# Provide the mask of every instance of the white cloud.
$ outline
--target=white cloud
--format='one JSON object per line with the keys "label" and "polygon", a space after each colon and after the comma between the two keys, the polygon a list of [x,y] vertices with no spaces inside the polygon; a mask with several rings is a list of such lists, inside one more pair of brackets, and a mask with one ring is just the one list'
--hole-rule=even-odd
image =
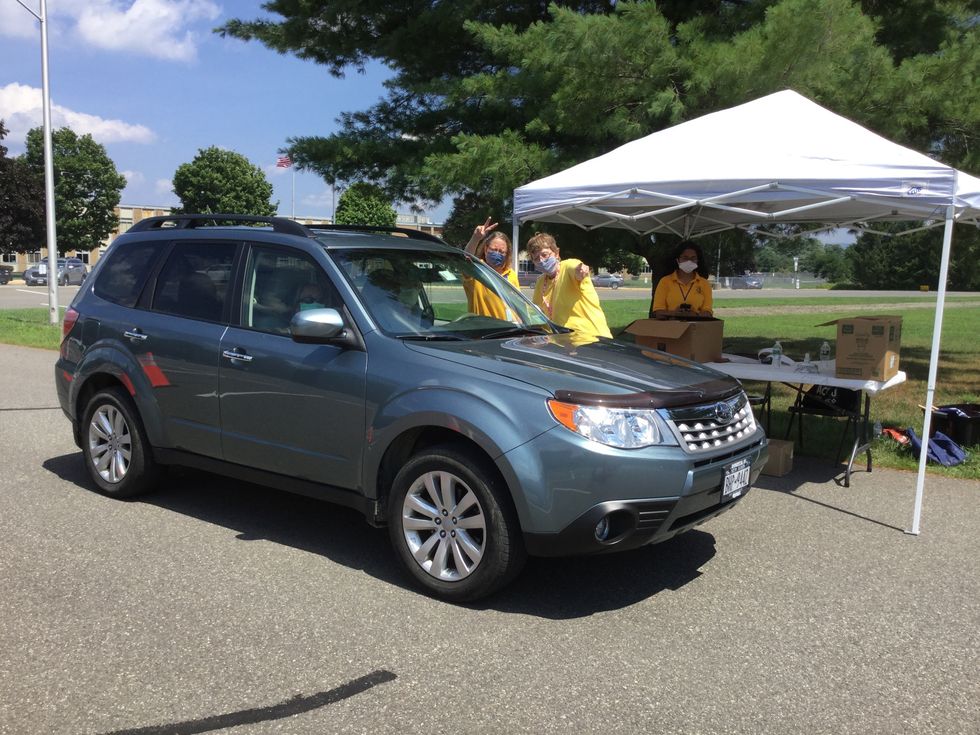
{"label": "white cloud", "polygon": [[[88,45],[111,51],[125,51],[167,60],[192,61],[196,58],[198,45],[202,34],[210,37],[210,24],[221,14],[221,6],[210,0],[64,0],[48,3],[49,36],[57,37],[73,35]],[[36,19],[15,0],[0,0],[0,36],[40,39],[39,25]],[[29,7],[37,5],[37,0],[26,0]]]}
{"label": "white cloud", "polygon": [[124,170],[119,173],[126,179],[127,185],[134,185],[141,184],[145,179],[144,175],[141,172],[137,171]]}
{"label": "white cloud", "polygon": [[[102,118],[92,114],[80,112],[51,103],[52,128],[69,127],[80,135],[91,134],[94,139],[103,144],[121,142],[151,143],[156,137],[152,130],[146,126],[128,123],[120,120]],[[23,146],[28,130],[42,125],[42,91],[38,88],[11,82],[0,89],[0,110],[10,133],[7,140],[12,151]]]}
{"label": "white cloud", "polygon": [[333,202],[331,191],[327,189],[321,192],[305,195],[302,199],[302,204],[310,207],[329,208]]}
{"label": "white cloud", "polygon": [[173,196],[173,184],[171,179],[157,179],[154,186],[154,190],[155,194],[163,196]]}
{"label": "white cloud", "polygon": [[136,0],[130,4],[112,0],[91,0],[77,8],[77,30],[82,39],[98,48],[135,52],[168,60],[189,61],[196,59],[198,34],[187,28],[197,21],[212,21],[220,15],[220,6],[209,0]]}
{"label": "white cloud", "polygon": [[0,2],[0,35],[22,38],[29,38],[40,39],[39,23],[32,14],[14,0],[10,2]]}

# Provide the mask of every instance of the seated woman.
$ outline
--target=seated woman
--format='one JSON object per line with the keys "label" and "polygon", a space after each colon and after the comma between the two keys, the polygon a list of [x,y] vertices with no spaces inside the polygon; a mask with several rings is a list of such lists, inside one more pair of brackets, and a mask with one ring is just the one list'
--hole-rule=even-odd
{"label": "seated woman", "polygon": [[682,241],[672,253],[670,262],[675,270],[661,278],[656,287],[650,309],[650,317],[663,319],[680,316],[711,316],[713,304],[711,284],[707,281],[708,267],[700,246],[692,241]]}

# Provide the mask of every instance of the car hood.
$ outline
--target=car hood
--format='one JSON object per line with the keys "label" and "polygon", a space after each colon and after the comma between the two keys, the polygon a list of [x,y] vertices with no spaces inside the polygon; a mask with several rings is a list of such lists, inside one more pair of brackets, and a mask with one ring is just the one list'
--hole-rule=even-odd
{"label": "car hood", "polygon": [[472,340],[456,342],[406,343],[411,349],[536,386],[560,398],[571,398],[612,405],[662,407],[701,403],[729,396],[741,390],[738,382],[728,376],[685,359],[654,350],[607,339],[595,339],[574,333],[495,340]]}

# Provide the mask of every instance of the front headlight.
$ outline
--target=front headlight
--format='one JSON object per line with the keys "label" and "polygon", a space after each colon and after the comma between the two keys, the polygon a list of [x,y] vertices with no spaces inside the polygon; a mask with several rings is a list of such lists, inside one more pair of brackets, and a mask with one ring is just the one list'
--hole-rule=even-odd
{"label": "front headlight", "polygon": [[555,400],[548,400],[548,406],[555,420],[567,428],[591,440],[606,445],[620,448],[633,449],[656,445],[676,445],[676,441],[668,430],[655,410],[646,409],[612,408],[601,406],[567,403]]}

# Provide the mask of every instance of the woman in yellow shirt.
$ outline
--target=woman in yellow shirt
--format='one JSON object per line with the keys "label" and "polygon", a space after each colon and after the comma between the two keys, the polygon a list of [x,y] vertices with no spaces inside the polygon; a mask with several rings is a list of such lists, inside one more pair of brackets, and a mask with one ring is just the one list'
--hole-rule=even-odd
{"label": "woman in yellow shirt", "polygon": [[552,321],[586,335],[612,338],[596,291],[589,276],[590,268],[578,259],[562,260],[555,239],[547,233],[539,233],[528,240],[528,250],[537,270],[543,273],[535,284],[533,302],[547,314]]}
{"label": "woman in yellow shirt", "polygon": [[[478,225],[464,249],[467,253],[485,262],[513,286],[519,289],[519,282],[517,274],[511,267],[512,257],[512,244],[505,233],[494,231],[498,224],[492,222],[491,218],[487,218],[483,225]],[[512,317],[499,297],[476,279],[465,276],[463,285],[468,298],[468,311],[480,315],[493,317],[509,322]]]}
{"label": "woman in yellow shirt", "polygon": [[706,277],[708,271],[701,247],[692,241],[684,241],[678,245],[671,257],[676,266],[674,271],[660,279],[655,290],[650,310],[650,316],[654,318],[664,318],[687,315],[702,316],[711,316],[713,312],[712,288]]}

